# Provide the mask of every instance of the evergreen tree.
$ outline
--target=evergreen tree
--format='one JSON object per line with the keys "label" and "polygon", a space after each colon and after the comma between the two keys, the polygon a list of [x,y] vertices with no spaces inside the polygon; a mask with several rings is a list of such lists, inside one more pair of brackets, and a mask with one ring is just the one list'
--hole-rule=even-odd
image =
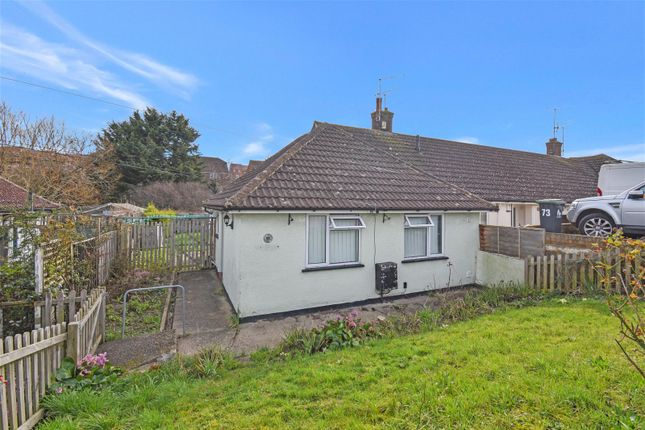
{"label": "evergreen tree", "polygon": [[148,108],[142,113],[136,110],[127,121],[110,123],[99,135],[96,143],[98,147],[109,144],[114,148],[116,160],[121,176],[121,192],[125,191],[135,185],[147,184],[151,182],[160,181],[188,182],[201,180],[201,162],[199,158],[198,145],[194,143],[199,136],[198,130],[191,127],[186,117],[173,111],[168,114],[161,113],[153,108]]}

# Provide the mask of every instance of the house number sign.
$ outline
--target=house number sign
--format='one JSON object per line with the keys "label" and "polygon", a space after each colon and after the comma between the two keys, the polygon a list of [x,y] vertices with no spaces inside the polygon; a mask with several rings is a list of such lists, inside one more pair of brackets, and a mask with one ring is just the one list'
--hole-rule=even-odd
{"label": "house number sign", "polygon": [[264,243],[271,243],[273,240],[273,236],[270,234],[265,234],[263,238]]}

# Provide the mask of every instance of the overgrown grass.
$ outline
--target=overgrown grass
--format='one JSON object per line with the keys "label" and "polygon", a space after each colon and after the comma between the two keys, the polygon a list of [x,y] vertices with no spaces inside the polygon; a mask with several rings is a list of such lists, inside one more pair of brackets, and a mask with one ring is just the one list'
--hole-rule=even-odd
{"label": "overgrown grass", "polygon": [[379,428],[390,429],[431,428],[644,428],[645,385],[639,375],[628,365],[613,341],[619,327],[602,300],[569,298],[565,300],[552,299],[530,307],[498,311],[466,321],[439,325],[435,330],[414,335],[368,341],[359,347],[308,356],[295,354],[290,360],[243,363],[236,362],[217,352],[205,352],[200,365],[177,360],[152,371],[123,378],[119,383],[98,393],[82,392],[49,397],[45,402],[50,419],[40,427],[47,429],[106,428],[126,429],[185,428],[282,428],[337,429]]}
{"label": "overgrown grass", "polygon": [[[138,269],[132,270],[122,269],[112,277],[107,287],[110,300],[106,309],[106,340],[112,340],[121,338],[123,301],[123,294],[130,289],[169,284],[173,275],[167,271],[161,272],[156,272]],[[158,290],[156,291],[133,292],[128,295],[126,322],[126,337],[153,333],[159,331],[166,298],[167,290]]]}

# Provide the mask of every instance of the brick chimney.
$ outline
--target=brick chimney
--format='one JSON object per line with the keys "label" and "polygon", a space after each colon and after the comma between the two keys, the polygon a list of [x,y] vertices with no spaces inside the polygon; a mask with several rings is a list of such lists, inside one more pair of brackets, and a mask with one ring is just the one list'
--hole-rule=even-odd
{"label": "brick chimney", "polygon": [[559,142],[554,136],[554,138],[550,138],[548,142],[546,144],[546,149],[547,155],[563,156],[562,155],[562,149],[563,143]]}
{"label": "brick chimney", "polygon": [[372,123],[372,129],[377,130],[392,132],[392,127],[393,113],[386,108],[382,109],[382,99],[379,95],[376,99],[376,110],[371,113]]}

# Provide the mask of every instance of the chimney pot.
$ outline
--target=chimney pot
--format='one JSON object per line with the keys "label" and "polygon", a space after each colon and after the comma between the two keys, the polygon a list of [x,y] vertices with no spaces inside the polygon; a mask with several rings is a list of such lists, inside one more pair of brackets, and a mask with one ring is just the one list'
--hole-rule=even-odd
{"label": "chimney pot", "polygon": [[376,110],[371,114],[372,122],[372,129],[377,130],[392,132],[392,121],[394,113],[390,111],[386,108],[382,110],[382,98],[377,96],[376,101]]}
{"label": "chimney pot", "polygon": [[563,143],[559,142],[554,136],[554,138],[550,138],[548,142],[546,142],[546,149],[547,155],[562,156],[562,149]]}

